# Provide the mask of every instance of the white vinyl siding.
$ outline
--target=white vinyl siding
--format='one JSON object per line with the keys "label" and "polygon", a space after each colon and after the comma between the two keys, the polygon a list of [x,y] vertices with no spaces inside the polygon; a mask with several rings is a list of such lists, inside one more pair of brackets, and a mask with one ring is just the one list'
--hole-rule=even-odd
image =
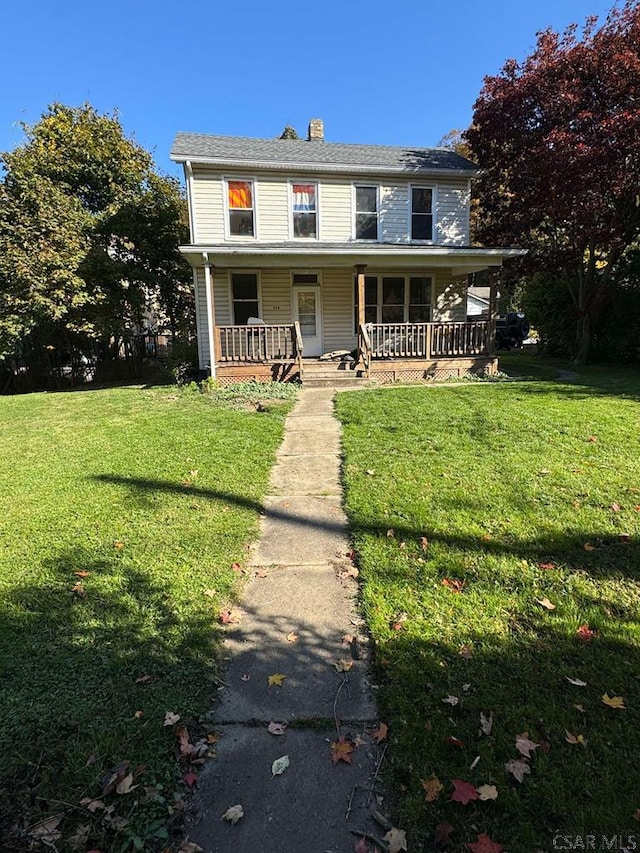
{"label": "white vinyl siding", "polygon": [[379,240],[389,243],[400,242],[408,242],[408,210],[409,188],[408,184],[391,186],[381,186],[380,193],[379,218]]}
{"label": "white vinyl siding", "polygon": [[292,323],[291,304],[291,272],[287,269],[264,269],[261,273],[262,317],[265,323],[275,325]]}
{"label": "white vinyl siding", "polygon": [[322,182],[320,198],[321,209],[320,240],[327,242],[348,242],[352,237],[352,191],[350,183],[332,183]]}
{"label": "white vinyl siding", "polygon": [[346,349],[350,350],[356,347],[357,341],[354,333],[352,296],[353,292],[353,268],[349,269],[327,269],[323,271],[322,278],[324,345],[324,351],[329,352],[340,349]]}
{"label": "white vinyl siding", "polygon": [[288,187],[286,182],[280,181],[258,180],[257,185],[257,191],[260,201],[258,215],[257,232],[261,241],[270,242],[282,242],[288,239],[289,204]]}
{"label": "white vinyl siding", "polygon": [[442,181],[438,183],[434,235],[434,241],[440,244],[455,245],[469,245],[470,240],[469,225],[470,190],[468,181],[448,182]]}
{"label": "white vinyl siding", "polygon": [[221,177],[216,175],[208,175],[194,171],[193,182],[193,206],[195,222],[195,232],[197,243],[201,244],[221,242],[225,240],[225,207],[224,192],[225,188]]}

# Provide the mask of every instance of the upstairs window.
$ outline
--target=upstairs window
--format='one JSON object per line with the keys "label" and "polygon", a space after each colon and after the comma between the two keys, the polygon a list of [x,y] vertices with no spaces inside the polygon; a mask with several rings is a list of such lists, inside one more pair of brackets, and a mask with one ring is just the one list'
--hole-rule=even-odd
{"label": "upstairs window", "polygon": [[355,206],[356,210],[355,227],[355,237],[359,240],[367,240],[376,241],[378,238],[378,195],[377,188],[373,186],[357,186],[355,189]]}
{"label": "upstairs window", "polygon": [[235,325],[247,325],[248,321],[250,317],[259,318],[258,281],[257,273],[232,273],[233,321]]}
{"label": "upstairs window", "polygon": [[433,239],[433,192],[431,188],[419,187],[412,187],[411,192],[411,240],[430,241]]}
{"label": "upstairs window", "polygon": [[254,216],[253,183],[249,181],[229,180],[228,185],[229,232],[233,236],[254,236]]}
{"label": "upstairs window", "polygon": [[293,214],[293,234],[295,238],[317,238],[317,184],[311,184],[293,183],[292,188],[293,202],[292,206]]}

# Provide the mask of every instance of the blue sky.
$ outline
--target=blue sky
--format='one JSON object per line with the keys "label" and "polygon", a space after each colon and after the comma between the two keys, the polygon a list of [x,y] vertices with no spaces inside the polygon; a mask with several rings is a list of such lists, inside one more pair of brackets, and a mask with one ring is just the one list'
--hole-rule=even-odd
{"label": "blue sky", "polygon": [[309,117],[323,118],[326,137],[330,141],[434,146],[450,129],[467,127],[484,75],[497,73],[507,58],[523,59],[535,45],[535,32],[548,26],[558,30],[593,13],[603,18],[614,2],[598,0],[459,0],[450,3],[410,0],[401,3],[357,0],[322,0],[312,3],[272,0],[271,4],[254,0],[184,0],[180,3],[157,0],[111,0],[97,4],[88,0],[12,0],[2,9],[3,43],[0,55],[0,151],[12,149],[23,140],[19,122],[35,123],[51,101],[77,106],[87,100],[101,112],[118,109],[126,133],[153,152],[160,170],[179,174],[169,160],[170,145],[177,130],[219,134],[274,137],[289,123],[305,135]]}

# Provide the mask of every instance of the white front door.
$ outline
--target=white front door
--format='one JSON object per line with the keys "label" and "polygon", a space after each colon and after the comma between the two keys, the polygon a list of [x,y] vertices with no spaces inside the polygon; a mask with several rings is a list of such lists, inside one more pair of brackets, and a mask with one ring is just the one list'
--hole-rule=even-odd
{"label": "white front door", "polygon": [[303,341],[303,357],[317,357],[323,354],[322,330],[321,290],[319,285],[293,285],[293,312],[294,320],[299,322]]}

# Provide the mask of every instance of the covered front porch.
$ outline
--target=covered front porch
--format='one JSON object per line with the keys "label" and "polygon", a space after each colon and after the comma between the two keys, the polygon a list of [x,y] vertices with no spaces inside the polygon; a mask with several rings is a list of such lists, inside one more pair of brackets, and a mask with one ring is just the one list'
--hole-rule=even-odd
{"label": "covered front porch", "polygon": [[[362,378],[380,382],[431,379],[495,372],[498,363],[494,350],[497,281],[502,258],[512,250],[486,250],[428,246],[317,246],[312,253],[305,245],[270,247],[212,247],[199,253],[191,246],[188,253],[194,268],[199,335],[200,369],[224,383],[245,379],[287,381],[307,381],[320,370],[340,378]],[[491,308],[488,319],[466,321],[466,294],[468,273],[491,267]]]}

